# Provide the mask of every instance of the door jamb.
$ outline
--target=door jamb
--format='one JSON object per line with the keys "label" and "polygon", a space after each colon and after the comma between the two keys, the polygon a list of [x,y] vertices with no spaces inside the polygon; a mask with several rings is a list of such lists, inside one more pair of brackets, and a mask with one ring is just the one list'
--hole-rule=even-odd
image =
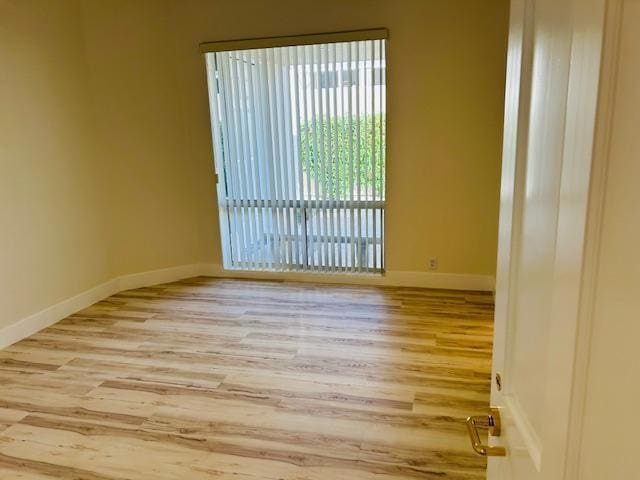
{"label": "door jamb", "polygon": [[581,281],[571,402],[567,444],[567,457],[564,480],[578,480],[580,476],[580,455],[588,378],[589,359],[593,326],[593,315],[597,285],[598,267],[609,155],[609,151],[615,96],[615,87],[617,76],[619,41],[622,16],[622,0],[607,0],[606,6],[600,76],[588,203],[587,219],[585,229],[585,243],[583,272]]}

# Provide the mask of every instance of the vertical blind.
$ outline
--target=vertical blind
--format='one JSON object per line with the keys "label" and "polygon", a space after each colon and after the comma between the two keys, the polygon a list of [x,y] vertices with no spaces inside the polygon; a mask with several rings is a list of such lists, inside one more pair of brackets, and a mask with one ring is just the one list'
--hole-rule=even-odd
{"label": "vertical blind", "polygon": [[382,272],[384,267],[385,150],[386,77],[385,40],[362,41],[210,52],[206,56],[212,128],[224,266],[229,269],[343,272]]}

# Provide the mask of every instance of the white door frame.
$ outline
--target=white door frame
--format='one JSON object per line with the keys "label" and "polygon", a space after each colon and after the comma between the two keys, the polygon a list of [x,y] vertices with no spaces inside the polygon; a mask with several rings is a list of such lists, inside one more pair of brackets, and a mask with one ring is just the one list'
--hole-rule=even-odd
{"label": "white door frame", "polygon": [[604,202],[609,158],[611,130],[618,62],[618,52],[622,11],[622,0],[607,0],[605,16],[599,91],[594,140],[589,199],[589,209],[587,213],[584,253],[584,262],[579,305],[572,391],[565,479],[570,480],[579,480],[579,466],[583,421],[585,410],[590,348],[593,325],[593,316]]}

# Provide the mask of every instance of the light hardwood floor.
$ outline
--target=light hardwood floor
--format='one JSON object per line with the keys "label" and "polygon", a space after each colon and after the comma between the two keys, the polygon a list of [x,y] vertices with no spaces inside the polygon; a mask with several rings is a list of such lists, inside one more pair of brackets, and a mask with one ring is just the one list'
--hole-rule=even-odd
{"label": "light hardwood floor", "polygon": [[464,426],[465,416],[486,413],[488,404],[493,310],[491,294],[420,289],[363,287],[195,278],[174,283],[122,292],[0,352],[0,479],[127,480],[192,479],[276,480],[463,479],[484,479],[485,461],[472,453]]}

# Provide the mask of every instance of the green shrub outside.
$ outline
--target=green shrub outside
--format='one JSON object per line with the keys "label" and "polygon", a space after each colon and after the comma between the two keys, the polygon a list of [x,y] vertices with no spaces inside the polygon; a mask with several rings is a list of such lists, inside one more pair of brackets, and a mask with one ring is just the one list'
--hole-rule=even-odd
{"label": "green shrub outside", "polygon": [[[348,197],[352,184],[355,192],[360,185],[361,191],[375,189],[377,197],[381,192],[384,184],[385,159],[384,150],[385,117],[379,113],[375,115],[331,118],[329,123],[326,119],[318,119],[301,126],[300,139],[300,150],[303,168],[312,181],[317,181],[328,197],[334,199]],[[359,152],[359,163],[358,160],[358,128],[360,133]],[[354,159],[352,172],[351,154]],[[375,172],[373,166],[374,158],[376,163]]]}

